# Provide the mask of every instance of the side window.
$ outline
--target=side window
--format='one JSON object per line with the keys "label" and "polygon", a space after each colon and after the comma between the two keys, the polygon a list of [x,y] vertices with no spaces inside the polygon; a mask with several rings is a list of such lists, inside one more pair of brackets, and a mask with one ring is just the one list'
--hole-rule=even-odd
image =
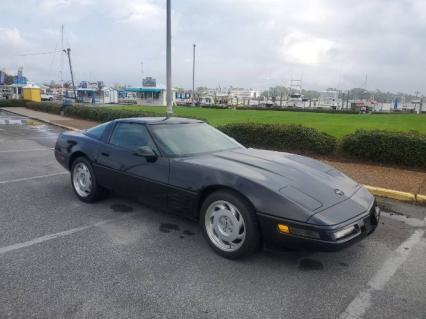
{"label": "side window", "polygon": [[110,139],[110,144],[133,150],[143,146],[148,146],[155,147],[148,132],[146,127],[142,124],[128,123],[118,123],[115,127]]}
{"label": "side window", "polygon": [[93,138],[100,140],[109,122],[107,122],[87,130],[85,134]]}

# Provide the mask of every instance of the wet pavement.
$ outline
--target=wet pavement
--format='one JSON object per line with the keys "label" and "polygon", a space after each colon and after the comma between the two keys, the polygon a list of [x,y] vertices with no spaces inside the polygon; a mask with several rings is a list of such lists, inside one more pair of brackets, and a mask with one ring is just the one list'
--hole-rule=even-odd
{"label": "wet pavement", "polygon": [[379,202],[388,211],[382,215],[378,230],[365,240],[343,251],[332,253],[274,250],[264,250],[250,258],[238,261],[227,260],[215,255],[204,241],[196,223],[144,207],[127,199],[112,196],[96,204],[84,204],[75,197],[71,187],[69,175],[54,159],[52,148],[60,129],[0,111],[0,318],[263,318],[426,318],[426,268],[425,207],[386,201]]}

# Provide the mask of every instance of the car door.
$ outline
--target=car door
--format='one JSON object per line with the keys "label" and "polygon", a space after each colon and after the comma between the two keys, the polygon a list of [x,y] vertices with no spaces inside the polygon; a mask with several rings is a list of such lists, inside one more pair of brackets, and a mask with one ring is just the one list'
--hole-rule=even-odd
{"label": "car door", "polygon": [[136,152],[138,148],[145,146],[150,146],[158,155],[159,153],[146,126],[142,123],[126,122],[116,122],[109,139],[107,143],[103,144],[99,147],[97,159],[97,165],[107,173],[102,176],[108,176],[107,184],[115,191],[124,195],[133,197],[142,202],[154,207],[165,209],[167,204],[167,199],[169,172],[169,159],[163,157],[159,155],[154,161],[141,156]]}

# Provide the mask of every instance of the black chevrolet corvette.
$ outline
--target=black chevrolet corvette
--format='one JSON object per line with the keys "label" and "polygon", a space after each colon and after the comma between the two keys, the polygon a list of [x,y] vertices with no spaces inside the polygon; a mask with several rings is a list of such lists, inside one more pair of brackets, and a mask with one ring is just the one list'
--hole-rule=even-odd
{"label": "black chevrolet corvette", "polygon": [[246,148],[234,140],[202,121],[182,118],[132,118],[111,121],[82,132],[66,132],[59,135],[55,148],[55,155],[60,164],[71,171],[71,181],[76,195],[84,202],[93,202],[109,191],[132,197],[150,206],[199,220],[204,234],[210,246],[219,254],[228,258],[236,258],[248,255],[256,251],[262,243],[281,243],[287,246],[311,246],[326,250],[342,248],[364,237],[374,231],[377,226],[380,213],[374,198],[366,189],[337,170],[318,161],[294,154]]}

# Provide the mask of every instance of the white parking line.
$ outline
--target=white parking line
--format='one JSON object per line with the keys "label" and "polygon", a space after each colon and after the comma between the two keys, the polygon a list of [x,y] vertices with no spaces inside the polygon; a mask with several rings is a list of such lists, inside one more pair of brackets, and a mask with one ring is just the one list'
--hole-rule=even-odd
{"label": "white parking line", "polygon": [[19,150],[6,150],[0,151],[0,153],[8,153],[23,152],[27,152],[42,151],[46,151],[50,150],[48,151],[55,149],[53,148],[34,148],[36,149]]}
{"label": "white parking line", "polygon": [[341,319],[358,319],[363,317],[365,313],[371,305],[371,297],[374,292],[383,289],[387,282],[391,279],[398,269],[407,259],[414,246],[415,246],[421,241],[424,234],[424,230],[416,230],[409,238],[400,245],[384,263],[378,272],[371,278],[367,284],[368,288],[360,292],[347,307],[345,311],[338,317]]}
{"label": "white parking line", "polygon": [[24,178],[14,179],[10,180],[0,181],[0,185],[3,184],[13,183],[25,181],[39,179],[51,177],[56,176],[70,174],[66,171],[58,173],[36,176]]}
{"label": "white parking line", "polygon": [[123,216],[106,220],[71,229],[61,232],[47,235],[33,239],[32,240],[7,246],[0,248],[0,255],[16,250],[27,247],[44,242],[54,239],[70,235],[84,230],[102,225],[110,222],[115,221],[135,215],[135,213],[127,214]]}

